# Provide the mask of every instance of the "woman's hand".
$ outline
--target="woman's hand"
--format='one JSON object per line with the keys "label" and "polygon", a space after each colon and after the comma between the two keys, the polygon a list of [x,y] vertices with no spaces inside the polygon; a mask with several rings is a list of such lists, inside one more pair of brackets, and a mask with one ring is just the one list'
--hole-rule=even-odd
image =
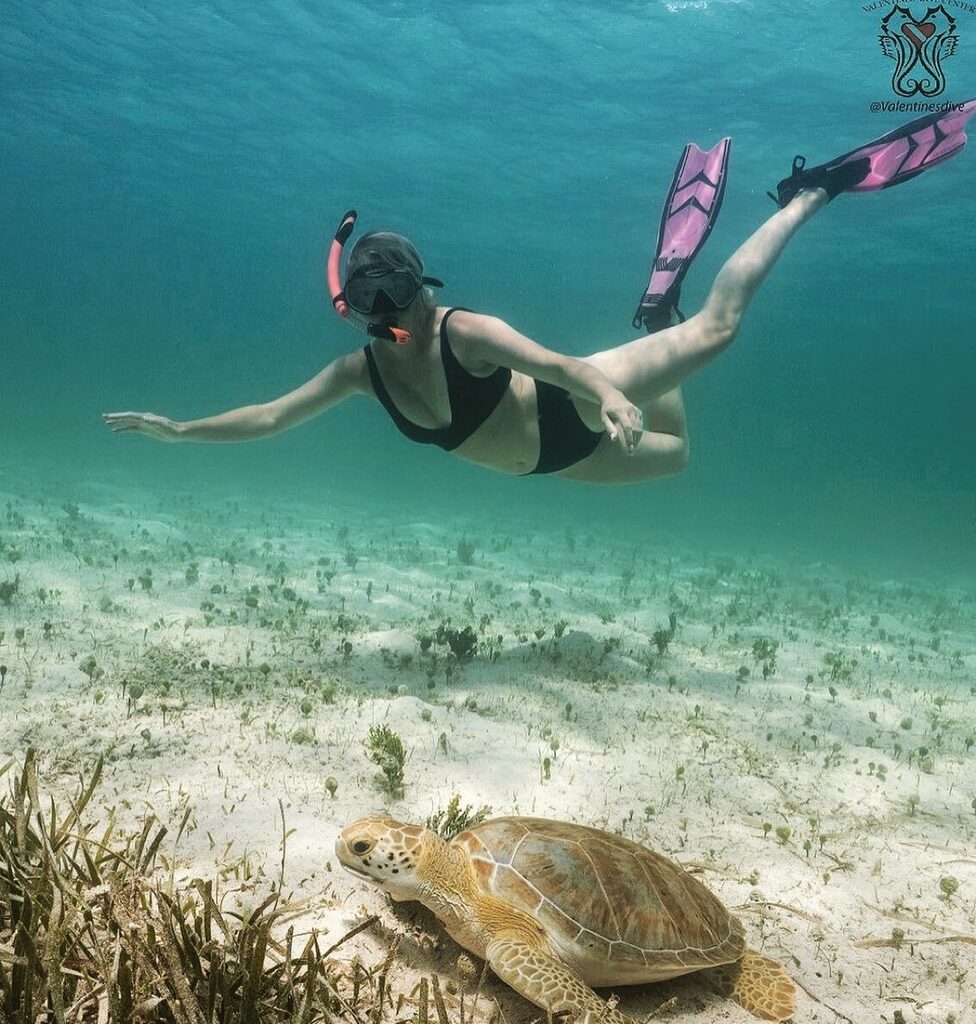
{"label": "woman's hand", "polygon": [[166,442],[175,442],[180,440],[179,424],[169,418],[150,413],[125,412],[103,414],[103,421],[114,433],[125,432],[135,432],[144,434]]}
{"label": "woman's hand", "polygon": [[624,450],[629,454],[634,454],[643,432],[643,415],[640,409],[628,400],[622,392],[615,390],[605,397],[601,405],[601,417],[611,441],[619,441]]}

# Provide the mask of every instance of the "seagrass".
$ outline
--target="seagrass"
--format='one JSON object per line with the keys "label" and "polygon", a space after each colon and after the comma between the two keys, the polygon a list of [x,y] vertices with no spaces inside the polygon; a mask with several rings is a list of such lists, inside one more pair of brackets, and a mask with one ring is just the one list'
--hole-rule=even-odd
{"label": "seagrass", "polygon": [[[170,1024],[317,1024],[323,1022],[362,1024],[389,1019],[425,1019],[427,1012],[426,992],[393,991],[393,953],[372,968],[328,958],[349,938],[376,922],[370,918],[324,949],[316,930],[301,938],[281,918],[296,907],[284,905],[280,884],[249,913],[226,910],[216,880],[194,878],[183,889],[173,884],[172,870],[161,865],[160,849],[168,829],[150,815],[132,835],[123,836],[112,816],[98,828],[86,814],[103,772],[101,759],[62,812],[53,800],[42,801],[39,791],[37,754],[31,748],[20,766],[9,760],[0,770],[10,783],[0,799],[0,1019],[6,1024],[115,1024],[149,1020]],[[435,975],[433,985],[440,1024],[449,1024]]]}

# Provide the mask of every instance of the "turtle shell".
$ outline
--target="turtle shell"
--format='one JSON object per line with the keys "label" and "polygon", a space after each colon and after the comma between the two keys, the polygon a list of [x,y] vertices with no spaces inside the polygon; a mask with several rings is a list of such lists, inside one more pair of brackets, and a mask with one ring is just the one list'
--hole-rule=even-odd
{"label": "turtle shell", "polygon": [[588,984],[597,986],[655,981],[738,960],[746,948],[741,924],[704,885],[673,861],[623,837],[577,824],[523,817],[507,817],[485,822],[456,836],[451,844],[466,851],[475,876],[484,890],[535,918],[543,927],[557,951],[573,965]]}

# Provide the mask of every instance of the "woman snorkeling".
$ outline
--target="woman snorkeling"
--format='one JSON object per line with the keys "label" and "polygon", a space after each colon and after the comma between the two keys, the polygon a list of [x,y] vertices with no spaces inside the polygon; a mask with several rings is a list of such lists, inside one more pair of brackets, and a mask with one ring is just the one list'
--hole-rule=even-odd
{"label": "woman snorkeling", "polygon": [[329,283],[337,313],[363,323],[371,339],[365,347],[336,359],[301,387],[273,400],[182,423],[152,413],[104,413],[105,423],[116,433],[142,433],[165,441],[240,442],[286,431],[358,394],[376,398],[408,439],[441,447],[467,460],[512,475],[550,474],[573,480],[604,484],[638,482],[679,472],[688,460],[688,435],[679,385],[732,343],[751,298],[799,227],[842,191],[871,191],[896,185],[951,157],[965,145],[965,123],[976,110],[975,100],[929,115],[824,164],[807,170],[800,156],[773,196],[780,208],[736,251],[719,272],[700,312],[671,326],[681,280],[707,236],[720,206],[729,152],[729,139],[705,154],[690,144],[682,156],[663,215],[657,259],[634,324],[655,333],[581,358],[568,357],[540,345],[496,317],[436,304],[433,291],[441,282],[425,275],[422,257],[405,237],[385,230],[363,235],[350,252],[341,282],[340,255],[355,223],[355,213],[346,214],[337,232],[329,260]]}

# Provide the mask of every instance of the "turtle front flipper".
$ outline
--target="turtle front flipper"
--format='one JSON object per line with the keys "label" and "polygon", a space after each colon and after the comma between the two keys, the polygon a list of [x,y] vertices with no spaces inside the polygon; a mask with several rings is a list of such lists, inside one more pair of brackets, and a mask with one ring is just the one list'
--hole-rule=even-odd
{"label": "turtle front flipper", "polygon": [[748,948],[741,959],[732,963],[702,972],[720,993],[731,997],[745,1009],[761,1020],[781,1022],[790,1019],[795,1012],[795,1000],[796,986],[781,964]]}
{"label": "turtle front flipper", "polygon": [[579,978],[566,963],[546,949],[532,944],[517,936],[502,936],[491,941],[487,946],[486,959],[493,972],[504,982],[528,1000],[552,1014],[565,1013],[580,1024],[637,1024],[636,1020],[613,1009]]}

